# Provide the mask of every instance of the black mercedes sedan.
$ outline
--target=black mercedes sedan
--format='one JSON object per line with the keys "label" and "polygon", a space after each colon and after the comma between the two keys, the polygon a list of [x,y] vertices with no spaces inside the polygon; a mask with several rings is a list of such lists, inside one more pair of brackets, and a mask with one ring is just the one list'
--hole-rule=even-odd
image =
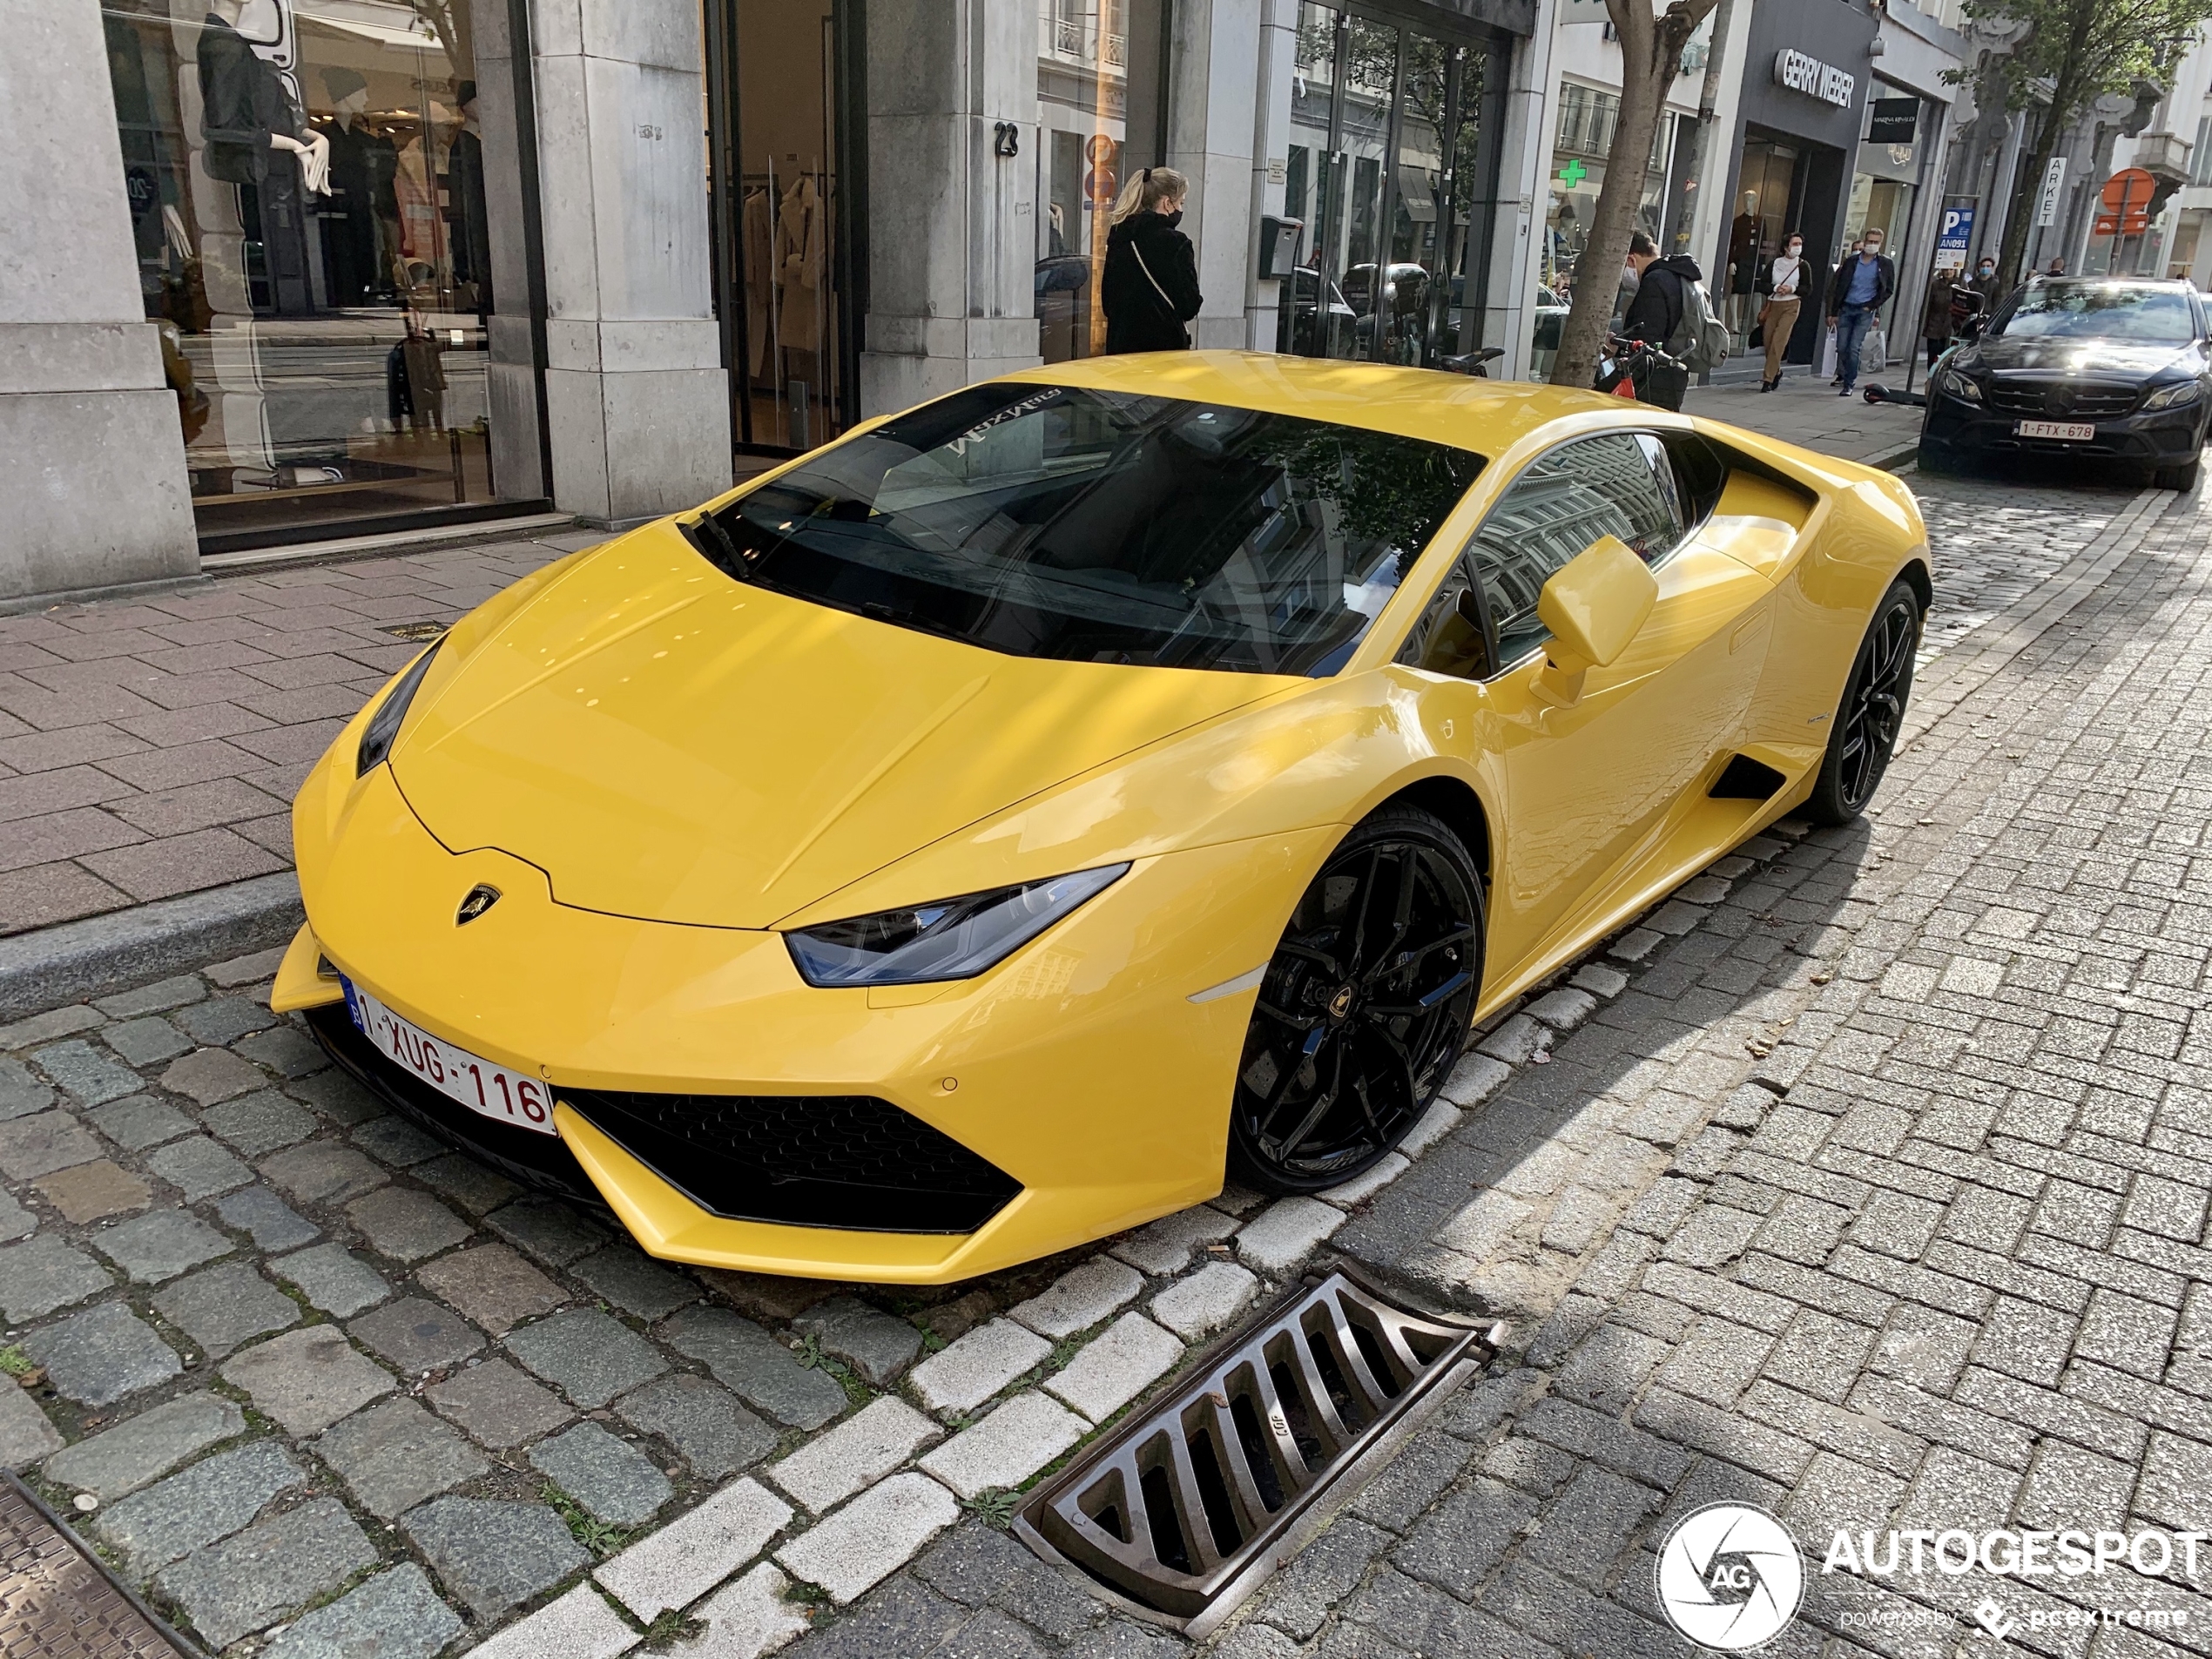
{"label": "black mercedes sedan", "polygon": [[2212,356],[2205,301],[2187,281],[2121,278],[2038,278],[2008,295],[1988,320],[1939,361],[1930,382],[1918,460],[1926,472],[1954,470],[1984,458],[2067,455],[2151,471],[2158,486],[2185,490],[2195,485],[2212,410]]}

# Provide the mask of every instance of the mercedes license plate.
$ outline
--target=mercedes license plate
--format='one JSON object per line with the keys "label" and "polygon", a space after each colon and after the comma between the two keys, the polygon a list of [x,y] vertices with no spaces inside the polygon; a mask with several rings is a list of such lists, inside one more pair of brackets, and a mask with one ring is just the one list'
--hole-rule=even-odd
{"label": "mercedes license plate", "polygon": [[551,1091],[546,1082],[469,1052],[394,1014],[376,998],[341,976],[347,1008],[354,1022],[387,1057],[411,1075],[475,1113],[536,1133],[557,1135],[551,1118]]}
{"label": "mercedes license plate", "polygon": [[2096,430],[2094,422],[2069,422],[2039,421],[2022,421],[2016,423],[2016,435],[2023,438],[2080,442],[2094,441]]}

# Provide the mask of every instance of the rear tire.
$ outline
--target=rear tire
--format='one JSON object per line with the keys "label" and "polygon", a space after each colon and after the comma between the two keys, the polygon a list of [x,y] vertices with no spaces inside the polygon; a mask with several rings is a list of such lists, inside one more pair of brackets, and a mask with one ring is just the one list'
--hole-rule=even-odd
{"label": "rear tire", "polygon": [[2182,465],[2157,469],[2153,475],[2154,485],[2158,488],[2184,493],[2195,489],[2201,471],[2201,455]]}
{"label": "rear tire", "polygon": [[1234,1086],[1227,1156],[1228,1178],[1271,1194],[1320,1192],[1356,1177],[1387,1156],[1427,1111],[1466,1046],[1482,975],[1486,918],[1480,875],[1461,840],[1442,819],[1420,808],[1394,805],[1378,811],[1346,834],[1301,897],[1261,983]]}
{"label": "rear tire", "polygon": [[1924,617],[1919,593],[1901,577],[1885,592],[1853,661],[1812,793],[1802,811],[1816,823],[1834,826],[1851,822],[1863,814],[1880,784],[1894,751],[1912,686]]}

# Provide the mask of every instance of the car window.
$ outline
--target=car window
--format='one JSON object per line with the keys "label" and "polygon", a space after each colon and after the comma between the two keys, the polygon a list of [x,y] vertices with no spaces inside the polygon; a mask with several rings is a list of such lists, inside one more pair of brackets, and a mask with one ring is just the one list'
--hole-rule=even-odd
{"label": "car window", "polygon": [[693,528],[695,545],[731,576],[806,600],[1014,656],[1309,677],[1339,671],[1484,463],[1477,454],[1445,445],[1263,410],[1032,382],[970,387],[827,448],[738,498]]}
{"label": "car window", "polygon": [[1469,550],[1496,643],[1496,663],[1508,666],[1541,645],[1549,634],[1535,613],[1543,584],[1553,574],[1603,536],[1615,535],[1653,564],[1674,552],[1683,536],[1671,467],[1662,485],[1653,460],[1665,461],[1663,448],[1648,435],[1620,431],[1570,442],[1540,458],[1514,481],[1486,517]]}
{"label": "car window", "polygon": [[1402,664],[1460,678],[1483,678],[1494,671],[1495,662],[1479,593],[1480,577],[1475,548],[1472,543],[1457,560],[1414,624],[1394,660]]}
{"label": "car window", "polygon": [[2195,335],[2195,321],[2188,301],[2177,287],[2138,286],[2107,281],[2033,283],[2013,297],[2009,312],[1994,320],[1989,333],[2006,337],[2102,338],[2152,343],[2188,344]]}

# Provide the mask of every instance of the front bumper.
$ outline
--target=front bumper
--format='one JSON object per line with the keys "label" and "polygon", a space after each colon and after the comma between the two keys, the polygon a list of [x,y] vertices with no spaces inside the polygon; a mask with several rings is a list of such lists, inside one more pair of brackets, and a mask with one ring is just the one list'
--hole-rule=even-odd
{"label": "front bumper", "polygon": [[2102,459],[2145,466],[2186,464],[2202,446],[2208,407],[2202,401],[2175,408],[2135,413],[2094,421],[2095,438],[2079,442],[2020,437],[2015,428],[2025,420],[2067,418],[2063,416],[2039,417],[1993,411],[1945,394],[1932,398],[1923,430],[1923,442],[1959,459],[2050,456]]}
{"label": "front bumper", "polygon": [[[1254,992],[1193,1004],[1189,998],[1268,959],[1290,907],[1336,833],[1328,828],[1155,857],[989,973],[968,982],[873,990],[812,988],[798,976],[779,934],[637,921],[558,904],[544,873],[495,849],[448,853],[415,818],[386,767],[342,784],[344,804],[333,807],[328,765],[303,788],[296,819],[308,921],[279,976],[275,1006],[314,1008],[320,1026],[346,1021],[336,980],[317,972],[325,959],[408,1019],[474,1053],[545,1076],[555,1096],[558,1143],[448,1108],[421,1084],[408,1116],[512,1169],[520,1152],[539,1159],[523,1178],[576,1190],[577,1173],[652,1254],[704,1265],[869,1281],[944,1283],[1072,1247],[1213,1196],[1222,1184],[1227,1113]],[[873,1136],[838,1103],[869,1100],[965,1153],[1006,1184],[948,1229],[942,1212],[825,1211],[823,1225],[726,1213],[699,1171],[710,1157],[745,1164],[770,1187],[795,1171],[759,1163],[739,1132],[711,1145],[693,1116],[676,1124],[704,1154],[694,1160],[605,1103],[624,1096],[766,1099],[819,1151],[815,1177],[845,1187],[861,1146],[830,1134]],[[456,901],[479,881],[499,887],[503,898],[478,921],[455,925]],[[389,1102],[411,1081],[369,1047],[368,1081]]]}

